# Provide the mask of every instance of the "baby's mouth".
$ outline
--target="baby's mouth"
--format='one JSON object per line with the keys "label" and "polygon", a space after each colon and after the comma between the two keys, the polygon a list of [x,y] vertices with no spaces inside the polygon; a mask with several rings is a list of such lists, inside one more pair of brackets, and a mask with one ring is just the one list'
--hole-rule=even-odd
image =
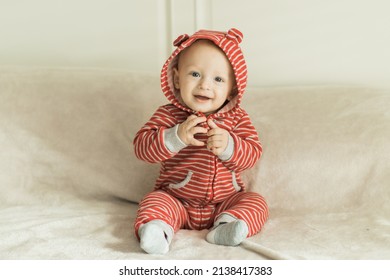
{"label": "baby's mouth", "polygon": [[210,100],[212,98],[206,97],[208,96],[198,95],[194,95],[194,96],[197,100],[202,102],[203,100],[203,102],[206,101]]}

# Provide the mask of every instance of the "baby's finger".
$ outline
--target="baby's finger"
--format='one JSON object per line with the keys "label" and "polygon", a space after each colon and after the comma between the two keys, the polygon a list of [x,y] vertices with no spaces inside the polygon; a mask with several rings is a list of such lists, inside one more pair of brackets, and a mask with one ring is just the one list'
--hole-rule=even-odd
{"label": "baby's finger", "polygon": [[189,126],[193,127],[196,126],[201,123],[206,121],[207,120],[206,117],[199,117],[195,115],[192,115],[188,117],[186,121],[187,122]]}
{"label": "baby's finger", "polygon": [[222,129],[218,128],[214,129],[211,129],[207,131],[207,136],[212,137],[219,136],[217,135],[222,135],[223,133]]}
{"label": "baby's finger", "polygon": [[190,133],[194,135],[197,134],[206,134],[208,130],[206,128],[198,126],[194,126],[196,127],[192,127],[190,131]]}
{"label": "baby's finger", "polygon": [[209,119],[207,122],[210,128],[213,129],[219,128],[216,124],[212,119]]}
{"label": "baby's finger", "polygon": [[222,141],[214,140],[210,141],[207,142],[208,147],[215,147],[217,148],[222,146]]}
{"label": "baby's finger", "polygon": [[194,146],[204,146],[205,144],[205,143],[194,138],[193,137],[190,144]]}
{"label": "baby's finger", "polygon": [[222,153],[222,149],[220,148],[213,147],[209,148],[209,150],[210,151],[215,155],[217,156],[221,154]]}

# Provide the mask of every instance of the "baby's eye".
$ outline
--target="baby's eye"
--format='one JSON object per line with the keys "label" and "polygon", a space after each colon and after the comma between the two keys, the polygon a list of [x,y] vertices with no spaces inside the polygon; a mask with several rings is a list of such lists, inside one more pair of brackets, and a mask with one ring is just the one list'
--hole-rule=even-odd
{"label": "baby's eye", "polygon": [[194,77],[200,77],[200,74],[197,72],[191,72],[191,76]]}
{"label": "baby's eye", "polygon": [[220,77],[216,77],[215,80],[217,82],[223,82],[223,79]]}

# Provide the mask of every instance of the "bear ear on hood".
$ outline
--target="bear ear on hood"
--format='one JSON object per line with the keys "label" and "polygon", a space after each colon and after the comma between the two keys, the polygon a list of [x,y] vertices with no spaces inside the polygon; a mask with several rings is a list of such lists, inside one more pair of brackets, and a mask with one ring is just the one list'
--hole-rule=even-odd
{"label": "bear ear on hood", "polygon": [[189,38],[189,35],[188,34],[185,34],[178,36],[176,39],[175,41],[174,39],[173,46],[177,47],[179,46]]}
{"label": "bear ear on hood", "polygon": [[241,43],[243,39],[243,34],[242,32],[235,28],[232,28],[227,32],[226,37],[229,38],[229,39],[234,41],[238,44]]}

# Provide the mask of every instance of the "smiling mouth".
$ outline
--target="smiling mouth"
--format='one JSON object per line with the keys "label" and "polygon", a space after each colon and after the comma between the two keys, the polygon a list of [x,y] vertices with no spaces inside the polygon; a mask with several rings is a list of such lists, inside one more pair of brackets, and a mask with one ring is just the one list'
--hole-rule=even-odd
{"label": "smiling mouth", "polygon": [[197,100],[202,102],[210,100],[212,98],[210,98],[206,96],[198,95],[194,95],[194,96]]}

